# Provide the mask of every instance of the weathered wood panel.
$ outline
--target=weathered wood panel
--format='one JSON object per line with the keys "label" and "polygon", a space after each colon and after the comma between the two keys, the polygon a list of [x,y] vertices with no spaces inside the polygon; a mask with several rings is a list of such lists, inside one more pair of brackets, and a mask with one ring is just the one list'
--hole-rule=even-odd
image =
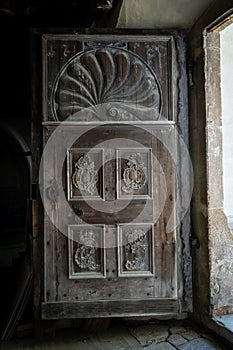
{"label": "weathered wood panel", "polygon": [[[151,198],[140,200],[140,194],[136,195],[136,199],[132,199],[123,210],[118,211],[120,204],[125,203],[123,199],[119,200],[111,215],[106,215],[105,211],[101,212],[101,202],[95,201],[96,210],[83,200],[73,202],[79,209],[82,215],[77,218],[75,214],[71,217],[67,208],[60,203],[56,213],[59,218],[67,217],[67,231],[60,233],[48,219],[47,223],[46,232],[45,262],[46,274],[45,293],[46,301],[67,301],[120,300],[128,298],[137,299],[165,298],[169,297],[177,298],[178,294],[177,287],[177,266],[176,255],[177,247],[175,231],[166,235],[166,225],[174,207],[170,204],[175,197],[175,176],[173,160],[168,150],[174,148],[174,126],[149,126],[154,133],[150,134],[145,130],[141,130],[132,126],[111,125],[112,132],[122,140],[121,146],[124,147],[124,138],[131,138],[134,142],[139,141],[149,149],[142,148],[144,153],[151,150],[153,155],[150,159],[149,176],[151,175]],[[104,223],[106,252],[106,266],[101,279],[95,278],[95,272],[92,274],[84,269],[85,275],[81,273],[76,279],[74,275],[70,279],[68,270],[69,266],[75,266],[74,255],[77,251],[76,243],[74,243],[75,249],[71,252],[68,237],[68,227],[83,231],[84,227],[88,233],[88,225]],[[140,235],[141,243],[145,260],[140,267],[139,261],[140,255],[130,253],[131,257],[120,259],[121,246],[117,247],[117,242],[119,238],[119,232],[118,227],[122,227],[125,231],[124,235]],[[91,130],[90,137],[85,136],[74,143],[72,147],[72,152],[80,157],[78,150],[85,150],[87,146],[92,147],[97,143],[104,141],[104,131],[108,129],[108,126]],[[103,172],[108,180],[111,174],[115,181],[111,180],[111,196],[110,201],[117,199],[116,166],[111,165],[113,171]],[[46,167],[46,177],[51,178],[53,174],[58,172],[56,163],[51,162]],[[143,238],[145,225],[147,228],[146,222],[152,223],[153,229],[147,238]],[[66,155],[66,146],[60,143],[58,148],[53,153],[55,159],[59,159],[58,149]],[[64,170],[63,175],[63,182],[72,181],[72,174],[68,179]],[[118,162],[117,151],[113,149],[112,153],[115,158],[113,164]],[[126,243],[122,246],[130,250],[137,247]],[[135,148],[120,148],[126,151],[135,154]],[[110,195],[105,183],[104,190],[104,198]],[[79,125],[77,135],[82,132],[82,128],[87,129]],[[144,208],[146,214],[138,217]],[[124,269],[128,258],[128,270]],[[162,145],[161,138],[166,143],[166,147]],[[69,166],[69,162],[64,162],[64,167]],[[106,153],[108,158],[110,150],[108,149]],[[105,149],[103,149],[103,157],[105,157]],[[136,152],[141,152],[138,147]],[[148,264],[147,269],[143,264]],[[70,132],[69,126],[66,131]],[[152,208],[155,202],[155,209]]]}
{"label": "weathered wood panel", "polygon": [[[173,97],[176,96],[174,80],[176,79],[174,59],[173,55],[174,45],[172,36],[116,36],[81,36],[71,35],[65,36],[43,35],[44,69],[43,115],[45,121],[62,121],[68,118],[72,120],[84,120],[95,121],[100,119],[105,120],[134,120],[135,109],[147,110],[147,120],[176,120]],[[113,104],[124,103],[124,110],[111,108],[106,116],[96,115],[95,110],[82,118],[77,113],[84,108],[92,108],[99,104]]]}
{"label": "weathered wood panel", "polygon": [[48,303],[42,304],[42,315],[44,319],[66,318],[68,314],[70,318],[87,318],[110,317],[137,316],[154,315],[165,314],[164,310],[169,314],[173,314],[179,312],[177,300],[168,299],[156,300],[158,301],[150,300],[127,300],[123,301],[119,300],[111,302],[106,302],[100,301],[96,302],[62,303]]}
{"label": "weathered wood panel", "polygon": [[[108,36],[44,35],[43,40],[43,55],[44,61],[43,116],[45,141],[58,129],[57,141],[44,168],[45,188],[44,198],[49,208],[49,217],[45,216],[44,257],[45,268],[43,318],[111,316],[124,315],[172,313],[182,312],[183,284],[183,268],[185,264],[182,253],[187,250],[188,225],[180,238],[180,232],[175,229],[177,186],[177,179],[180,175],[180,165],[177,161],[178,149],[175,126],[176,121],[184,123],[178,126],[182,129],[187,127],[180,109],[185,100],[185,92],[178,89],[185,88],[184,70],[179,68],[173,36]],[[87,225],[96,225],[103,228],[103,248],[95,247],[95,240],[98,235],[96,230]],[[78,237],[85,235],[88,245],[67,239],[73,229]],[[166,229],[170,219],[174,216],[174,229],[167,233]],[[133,237],[134,239],[119,247],[120,242]],[[88,111],[82,112],[85,107],[92,107]],[[103,104],[105,108],[98,108],[98,104]],[[65,127],[59,124],[65,120]],[[107,121],[109,125],[100,125]]]}

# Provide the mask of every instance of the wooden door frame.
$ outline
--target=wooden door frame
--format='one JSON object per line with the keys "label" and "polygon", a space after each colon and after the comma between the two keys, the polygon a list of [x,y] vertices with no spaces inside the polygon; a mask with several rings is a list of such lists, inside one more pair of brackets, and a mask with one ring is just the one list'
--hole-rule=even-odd
{"label": "wooden door frame", "polygon": [[[43,206],[40,198],[38,185],[39,181],[38,174],[40,159],[43,147],[42,136],[42,34],[69,34],[108,35],[151,35],[156,36],[167,35],[172,36],[175,40],[179,76],[178,81],[177,126],[188,149],[188,107],[187,84],[186,61],[186,32],[182,30],[147,30],[117,29],[113,30],[105,29],[97,29],[63,28],[56,29],[46,28],[39,29],[33,29],[31,34],[32,74],[32,127],[31,131],[32,141],[32,162],[33,168],[32,172],[33,194],[34,192],[32,217],[33,227],[32,258],[34,273],[34,314],[35,320],[41,320],[41,304],[44,295],[43,286],[43,275],[42,271],[43,263],[43,232],[44,228],[43,211]],[[183,264],[182,268],[183,274],[183,296],[182,300],[170,304],[170,314],[173,318],[177,314],[187,315],[187,313],[192,311],[192,267],[189,242],[190,238],[190,214],[188,210],[179,228],[182,245],[181,252]],[[85,310],[82,317],[87,317],[94,318],[98,316],[93,307],[84,304]],[[115,317],[117,314],[117,306],[111,310],[107,305],[102,317],[107,317],[112,316],[112,311]],[[163,307],[163,302],[159,300],[155,301],[151,300],[148,305],[149,309],[153,310],[153,306]],[[145,303],[135,316],[149,314],[144,312],[145,308]],[[57,314],[56,305],[50,307],[50,319],[51,317],[51,311]],[[62,308],[69,308],[69,303],[63,303]],[[119,315],[120,316],[127,316],[127,312]],[[61,310],[60,315],[64,315]],[[127,304],[125,306],[127,311]]]}

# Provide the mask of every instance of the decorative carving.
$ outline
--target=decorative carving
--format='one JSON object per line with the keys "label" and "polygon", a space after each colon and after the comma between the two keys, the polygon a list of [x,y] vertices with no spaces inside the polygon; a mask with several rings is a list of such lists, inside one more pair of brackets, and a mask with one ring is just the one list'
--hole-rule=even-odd
{"label": "decorative carving", "polygon": [[46,195],[50,202],[53,209],[55,208],[57,203],[58,203],[59,193],[59,188],[57,183],[55,179],[56,178],[52,178],[49,182],[49,187],[46,188]]}
{"label": "decorative carving", "polygon": [[135,116],[124,108],[122,108],[110,105],[109,108],[107,104],[106,109],[107,115],[111,118],[109,119],[113,119],[117,121],[130,121],[135,119]]}
{"label": "decorative carving", "polygon": [[129,155],[127,162],[127,169],[126,167],[123,173],[123,180],[122,191],[129,193],[131,193],[142,188],[145,184],[147,179],[146,173],[146,169],[141,159],[141,155],[139,153],[135,154],[136,153]]}
{"label": "decorative carving", "polygon": [[156,54],[157,53],[159,52],[159,48],[155,45],[146,44],[145,46],[146,48],[147,60],[150,65],[152,59]]}
{"label": "decorative carving", "polygon": [[113,0],[98,0],[96,6],[98,10],[103,10],[107,11],[111,9],[113,6]]}
{"label": "decorative carving", "polygon": [[96,191],[96,184],[98,181],[98,175],[96,171],[95,172],[94,162],[91,162],[88,156],[86,155],[82,155],[76,162],[74,168],[75,166],[75,171],[73,175],[72,176],[72,182],[74,186],[80,190],[80,192],[84,192],[89,194],[90,195],[94,195]]}
{"label": "decorative carving", "polygon": [[73,210],[76,215],[80,217],[83,215],[83,212],[81,208],[80,208],[76,205],[72,205]]}
{"label": "decorative carving", "polygon": [[131,243],[128,243],[125,247],[125,251],[126,259],[125,268],[130,271],[139,270],[144,270],[146,266],[145,260],[146,254],[146,250],[147,246],[144,242],[144,241],[146,234],[143,230],[139,229],[135,229],[127,235],[127,240]]}
{"label": "decorative carving", "polygon": [[101,49],[106,48],[107,50],[109,46],[111,48],[126,49],[127,51],[128,47],[128,43],[127,42],[119,41],[115,42],[103,41],[86,41],[88,42],[83,42],[83,49],[88,50],[96,48]]}
{"label": "decorative carving", "polygon": [[[112,46],[98,47],[98,43],[96,43],[97,47],[81,53],[75,56],[63,67],[56,80],[52,94],[52,106],[55,119],[59,120],[63,120],[69,117],[75,118],[76,114],[84,108],[92,108],[96,120],[102,118],[102,115],[98,117],[97,108],[95,111],[95,106],[102,104],[111,104],[120,105],[127,111],[132,114],[142,111],[146,111],[148,119],[153,120],[157,120],[159,116],[161,101],[160,90],[154,73],[144,60],[135,54],[125,49],[117,48]],[[132,116],[128,117],[126,112],[124,116],[124,120],[131,120]],[[110,115],[111,120],[119,120],[119,115],[116,119],[114,115]],[[140,118],[141,113],[136,117]]]}
{"label": "decorative carving", "polygon": [[82,245],[76,249],[74,256],[74,260],[77,265],[82,269],[87,269],[91,271],[95,271],[99,269],[99,265],[96,262],[96,253],[97,249],[94,247],[95,243],[96,237],[95,233],[89,230],[81,230],[80,235],[81,241],[85,243],[85,245]]}
{"label": "decorative carving", "polygon": [[133,45],[133,50],[135,51],[140,47],[140,43],[139,42],[135,42]]}
{"label": "decorative carving", "polygon": [[160,66],[158,67],[162,67],[161,57],[165,56],[167,51],[167,46],[162,45],[158,46],[154,44],[148,43],[146,45],[145,43],[147,61],[149,65],[151,65],[153,59],[157,58],[158,60],[157,64]]}
{"label": "decorative carving", "polygon": [[50,44],[49,51],[48,49],[47,56],[53,58],[54,57],[56,52],[55,51],[53,48],[52,44]]}
{"label": "decorative carving", "polygon": [[70,52],[69,47],[67,44],[63,44],[63,50],[64,48],[63,55],[65,57],[69,56]]}

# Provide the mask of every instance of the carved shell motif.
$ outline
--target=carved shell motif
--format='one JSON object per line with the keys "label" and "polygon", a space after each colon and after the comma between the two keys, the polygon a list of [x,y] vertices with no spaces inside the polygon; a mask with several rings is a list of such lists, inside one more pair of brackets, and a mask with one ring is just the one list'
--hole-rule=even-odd
{"label": "carved shell motif", "polygon": [[[58,76],[54,85],[51,103],[55,120],[64,120],[70,116],[73,121],[77,117],[77,113],[85,108],[90,108],[95,111],[95,106],[102,104],[109,104],[114,106],[108,111],[108,120],[132,120],[135,110],[147,111],[149,120],[158,120],[161,102],[161,96],[157,80],[154,73],[148,65],[140,57],[129,51],[118,48],[107,47],[87,51],[75,56],[63,67]],[[95,115],[92,119],[101,119],[102,117],[94,113]],[[122,106],[126,113],[118,110],[119,105]]]}

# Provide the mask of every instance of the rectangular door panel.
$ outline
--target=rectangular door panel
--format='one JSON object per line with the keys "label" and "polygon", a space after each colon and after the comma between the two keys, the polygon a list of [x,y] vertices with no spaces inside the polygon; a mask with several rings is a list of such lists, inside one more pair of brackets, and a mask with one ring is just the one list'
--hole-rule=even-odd
{"label": "rectangular door panel", "polygon": [[[146,300],[168,298],[176,300],[178,296],[177,285],[177,247],[178,243],[176,230],[168,234],[166,232],[166,223],[172,214],[171,198],[175,198],[174,164],[171,156],[168,156],[168,148],[175,145],[173,127],[150,126],[151,133],[147,138],[144,146],[135,148],[124,147],[125,126],[111,125],[112,131],[120,136],[122,148],[118,143],[113,142],[112,148],[88,148],[78,138],[67,152],[66,145],[59,144],[61,153],[67,153],[67,162],[64,161],[63,182],[69,190],[65,192],[67,200],[74,215],[70,219],[67,229],[67,236],[56,230],[51,222],[47,222],[47,244],[52,232],[55,232],[53,239],[53,247],[50,243],[45,246],[46,254],[45,264],[49,278],[46,284],[46,302],[76,302],[105,300],[109,301],[136,300]],[[134,135],[133,143],[141,141],[145,136],[145,132],[137,131]],[[83,184],[85,178],[80,182],[81,177],[87,176],[87,185],[92,185],[91,193],[86,194]],[[85,166],[91,168],[92,176],[87,170],[80,175],[76,174],[76,183],[74,183],[74,175],[76,170],[82,170]],[[114,203],[112,213],[108,214],[102,210],[104,203],[108,206]],[[47,256],[54,255],[53,270],[48,263]],[[103,189],[103,194],[100,200],[95,199],[95,193],[102,192],[98,189]],[[107,185],[111,176],[112,192],[111,199]],[[49,178],[56,170],[51,168],[45,171]],[[127,126],[127,135],[133,133],[133,127]],[[162,135],[168,143],[165,147],[160,140]],[[95,130],[95,142],[99,145],[98,134]],[[103,144],[103,134],[101,129],[99,137]],[[64,209],[62,214],[69,217],[69,212]],[[84,194],[78,197],[80,190],[79,185]],[[72,197],[69,193],[75,193],[78,198]],[[108,157],[110,153],[112,157],[110,162]],[[81,125],[77,134],[81,133]],[[101,172],[102,176],[95,177]],[[91,179],[96,179],[92,184]]]}

